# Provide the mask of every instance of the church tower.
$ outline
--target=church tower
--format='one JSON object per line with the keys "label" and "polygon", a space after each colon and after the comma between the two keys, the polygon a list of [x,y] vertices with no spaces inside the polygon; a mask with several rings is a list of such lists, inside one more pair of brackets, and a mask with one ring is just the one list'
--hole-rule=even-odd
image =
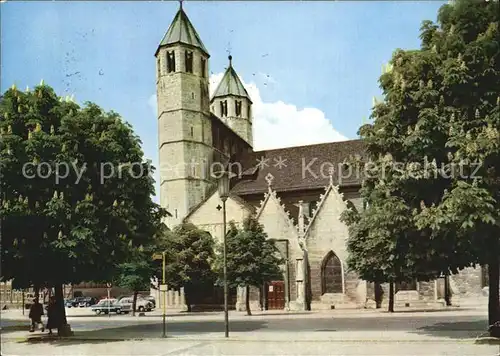
{"label": "church tower", "polygon": [[156,52],[156,74],[159,142],[160,204],[171,213],[172,217],[167,218],[166,224],[171,228],[180,223],[190,210],[204,199],[213,184],[209,179],[207,167],[211,164],[212,154],[212,130],[210,118],[208,67],[209,54],[183,9],[181,1],[180,7]]}
{"label": "church tower", "polygon": [[252,119],[252,102],[249,95],[234,69],[232,65],[232,56],[229,56],[229,65],[210,102],[212,112],[224,122],[236,133],[248,143],[253,148]]}

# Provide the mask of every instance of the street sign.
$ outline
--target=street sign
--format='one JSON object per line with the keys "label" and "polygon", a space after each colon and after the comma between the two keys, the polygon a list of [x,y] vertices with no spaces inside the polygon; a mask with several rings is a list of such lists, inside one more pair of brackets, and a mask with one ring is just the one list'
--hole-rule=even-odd
{"label": "street sign", "polygon": [[161,284],[160,287],[160,291],[167,291],[167,285],[165,284]]}
{"label": "street sign", "polygon": [[152,259],[155,260],[159,260],[163,259],[163,255],[161,254],[153,254]]}

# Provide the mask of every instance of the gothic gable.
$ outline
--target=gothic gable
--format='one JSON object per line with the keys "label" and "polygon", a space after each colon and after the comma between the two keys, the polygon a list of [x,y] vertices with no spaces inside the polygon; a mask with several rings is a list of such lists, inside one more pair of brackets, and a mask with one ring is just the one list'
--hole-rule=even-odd
{"label": "gothic gable", "polygon": [[317,248],[331,250],[345,263],[347,257],[346,244],[348,236],[348,228],[340,219],[341,214],[347,207],[346,203],[343,198],[343,194],[339,192],[338,187],[333,185],[333,182],[331,182],[325,189],[325,193],[320,197],[320,201],[317,207],[313,212],[313,215],[306,228],[305,233],[305,238],[308,248]]}
{"label": "gothic gable", "polygon": [[[219,192],[216,190],[208,199],[197,207],[185,220],[194,224],[200,228],[209,232],[216,239],[222,241],[223,233],[223,223],[222,200],[220,199]],[[230,195],[226,202],[226,216],[227,222],[233,221],[240,225],[246,217],[253,213],[253,208],[247,204],[240,198]]]}
{"label": "gothic gable", "polygon": [[269,174],[268,187],[268,192],[264,194],[264,199],[261,203],[257,211],[256,218],[264,227],[265,232],[268,234],[269,238],[278,239],[288,239],[292,245],[297,245],[298,241],[298,233],[290,214],[285,209],[284,204],[281,204],[281,199],[277,196],[275,191],[271,188],[271,184],[273,177]]}

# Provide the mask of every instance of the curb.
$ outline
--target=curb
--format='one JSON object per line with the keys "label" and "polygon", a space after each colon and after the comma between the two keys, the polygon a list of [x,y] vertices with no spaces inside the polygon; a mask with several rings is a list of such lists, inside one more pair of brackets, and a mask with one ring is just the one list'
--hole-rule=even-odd
{"label": "curb", "polygon": [[477,344],[496,345],[500,345],[500,338],[492,337],[480,337],[482,338],[477,338],[474,343]]}
{"label": "curb", "polygon": [[[150,338],[146,337],[142,338],[97,338],[81,337],[75,336],[62,338],[58,337],[51,338],[45,337],[2,337],[3,341],[11,341],[19,343],[24,342],[31,342],[35,343],[49,341],[67,342],[76,341],[121,342],[129,341],[136,342],[158,342],[162,341],[167,342],[169,341],[184,342],[236,342],[275,343],[284,341],[285,339],[281,338],[271,339],[252,339],[235,336],[227,338],[192,338],[180,336],[168,336],[164,338],[159,337],[155,338]],[[297,343],[303,342],[308,343],[314,342],[315,343],[321,342],[326,343],[373,343],[424,343],[428,344],[437,343],[449,343],[454,344],[458,343],[481,344],[500,345],[500,339],[494,338],[486,338],[476,339],[470,338],[457,340],[453,339],[446,340],[440,339],[431,340],[427,339],[371,339],[356,338],[358,339],[304,339],[286,340],[288,342]]]}

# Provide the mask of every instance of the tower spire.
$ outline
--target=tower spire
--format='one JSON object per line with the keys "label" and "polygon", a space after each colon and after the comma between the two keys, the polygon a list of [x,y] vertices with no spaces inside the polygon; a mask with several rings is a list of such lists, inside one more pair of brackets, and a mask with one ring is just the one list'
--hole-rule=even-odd
{"label": "tower spire", "polygon": [[183,1],[185,0],[179,0],[180,8],[180,10],[183,10]]}
{"label": "tower spire", "polygon": [[228,56],[229,62],[229,67],[232,67],[232,55],[230,55]]}

